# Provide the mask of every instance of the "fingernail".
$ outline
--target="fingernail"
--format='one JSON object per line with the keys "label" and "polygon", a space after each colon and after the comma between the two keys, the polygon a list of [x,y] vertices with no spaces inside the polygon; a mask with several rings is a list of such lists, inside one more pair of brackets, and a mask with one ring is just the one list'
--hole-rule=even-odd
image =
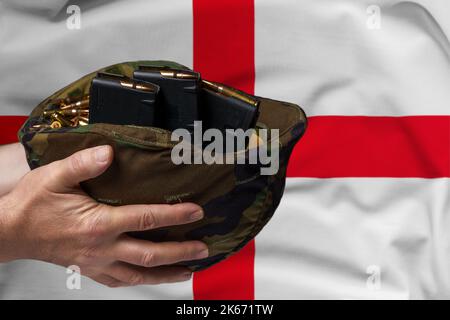
{"label": "fingernail", "polygon": [[190,215],[190,220],[192,221],[196,221],[202,219],[204,215],[203,210],[199,210],[195,212]]}
{"label": "fingernail", "polygon": [[204,249],[198,252],[195,256],[196,259],[203,259],[208,257],[209,255],[208,249],[206,249],[208,248]]}
{"label": "fingernail", "polygon": [[105,146],[100,146],[102,147],[97,147],[95,151],[95,158],[98,163],[103,163],[107,161],[109,156],[109,147]]}

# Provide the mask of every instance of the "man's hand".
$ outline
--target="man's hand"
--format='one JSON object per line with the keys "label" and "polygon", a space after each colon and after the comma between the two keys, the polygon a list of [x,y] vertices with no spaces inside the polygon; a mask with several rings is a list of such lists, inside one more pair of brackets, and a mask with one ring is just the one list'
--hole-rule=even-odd
{"label": "man's hand", "polygon": [[26,173],[30,171],[26,158],[25,151],[23,147],[20,143],[12,143],[14,144],[0,145],[0,197],[10,192],[18,182]]}
{"label": "man's hand", "polygon": [[110,146],[102,146],[81,151],[63,160],[41,167],[26,174],[9,194],[0,199],[0,263],[17,259],[36,259],[64,266],[76,265],[80,267],[82,273],[98,282],[111,287],[183,281],[190,278],[191,272],[185,267],[166,266],[180,261],[200,259],[208,256],[207,245],[198,241],[154,243],[129,237],[125,232],[147,230],[166,226],[190,223],[203,218],[203,212],[199,206],[190,203],[171,205],[133,205],[114,207],[98,203],[84,193],[78,184],[82,181],[93,178],[103,173],[111,163],[113,153]]}

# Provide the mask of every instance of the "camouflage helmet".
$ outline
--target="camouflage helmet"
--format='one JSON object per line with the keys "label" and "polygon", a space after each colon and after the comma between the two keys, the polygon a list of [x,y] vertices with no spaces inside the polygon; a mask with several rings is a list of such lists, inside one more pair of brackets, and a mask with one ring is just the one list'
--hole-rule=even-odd
{"label": "camouflage helmet", "polygon": [[73,127],[50,128],[45,126],[41,127],[43,111],[56,101],[76,101],[89,94],[91,82],[98,72],[107,72],[132,77],[134,71],[140,66],[169,67],[179,69],[189,69],[177,63],[166,61],[136,61],[116,64],[89,74],[61,89],[40,103],[33,111],[18,133],[20,141],[25,147],[28,163],[31,169],[65,158],[82,149],[107,144],[114,149],[114,160],[106,172],[97,178],[86,181],[81,184],[86,193],[98,201],[111,205],[175,203],[180,202],[193,202],[199,204],[204,210],[205,216],[202,220],[185,225],[175,226],[149,231],[132,233],[132,236],[153,241],[171,241],[200,240],[207,244],[210,256],[205,259],[181,263],[195,271],[204,269],[224,259],[238,251],[262,229],[273,215],[281,199],[284,189],[288,160],[294,146],[306,130],[306,116],[299,106],[289,103],[258,97],[260,112],[257,122],[256,128],[278,129],[279,170],[275,174],[262,175],[260,164],[174,164],[171,160],[171,151],[177,143],[171,140],[171,132],[160,128],[97,123]]}

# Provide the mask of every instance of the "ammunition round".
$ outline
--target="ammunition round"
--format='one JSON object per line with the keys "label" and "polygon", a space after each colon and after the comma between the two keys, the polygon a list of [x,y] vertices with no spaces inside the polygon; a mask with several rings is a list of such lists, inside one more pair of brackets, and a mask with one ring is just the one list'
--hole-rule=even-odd
{"label": "ammunition round", "polygon": [[62,127],[60,122],[56,121],[55,121],[51,123],[50,127],[54,129],[57,129]]}

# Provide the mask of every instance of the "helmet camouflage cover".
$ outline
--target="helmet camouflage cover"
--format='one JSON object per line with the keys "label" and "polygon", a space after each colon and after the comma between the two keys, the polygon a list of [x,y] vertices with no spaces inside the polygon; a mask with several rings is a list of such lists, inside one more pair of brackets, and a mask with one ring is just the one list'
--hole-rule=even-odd
{"label": "helmet camouflage cover", "polygon": [[302,109],[297,105],[258,97],[260,113],[258,117],[256,128],[279,129],[279,171],[272,175],[264,175],[260,173],[261,165],[249,164],[174,164],[171,160],[171,150],[178,142],[171,141],[171,132],[160,128],[98,123],[75,127],[47,128],[36,129],[36,125],[42,124],[44,110],[55,101],[69,100],[74,101],[89,94],[91,81],[100,71],[132,77],[134,70],[141,65],[187,69],[185,66],[169,61],[137,61],[122,63],[110,66],[89,74],[61,89],[40,103],[33,111],[19,132],[19,139],[25,148],[29,165],[33,169],[64,158],[82,149],[107,144],[114,148],[114,160],[106,172],[97,178],[86,181],[81,184],[86,193],[98,201],[111,205],[175,203],[180,202],[193,202],[202,206],[205,216],[202,220],[185,225],[173,226],[150,231],[132,233],[132,236],[153,241],[169,241],[200,240],[207,244],[209,251],[209,257],[205,259],[181,263],[193,270],[202,270],[222,260],[238,251],[258,233],[273,215],[281,199],[284,189],[288,160],[294,146],[306,130],[306,117]]}

